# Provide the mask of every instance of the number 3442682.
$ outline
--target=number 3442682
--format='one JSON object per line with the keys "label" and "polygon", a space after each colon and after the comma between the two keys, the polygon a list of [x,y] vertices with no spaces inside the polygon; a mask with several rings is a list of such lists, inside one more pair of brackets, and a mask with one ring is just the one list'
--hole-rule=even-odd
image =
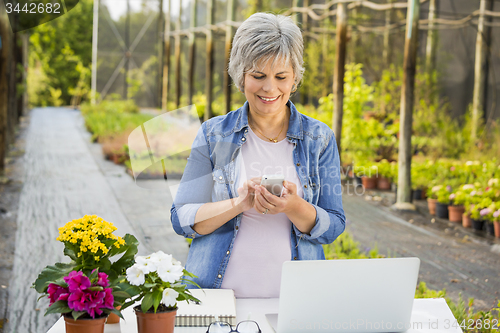
{"label": "number 3442682", "polygon": [[52,14],[60,14],[61,6],[59,3],[39,3],[31,2],[29,3],[20,4],[18,3],[14,5],[11,3],[5,3],[7,13],[12,13],[12,12],[16,13],[37,14],[45,13]]}

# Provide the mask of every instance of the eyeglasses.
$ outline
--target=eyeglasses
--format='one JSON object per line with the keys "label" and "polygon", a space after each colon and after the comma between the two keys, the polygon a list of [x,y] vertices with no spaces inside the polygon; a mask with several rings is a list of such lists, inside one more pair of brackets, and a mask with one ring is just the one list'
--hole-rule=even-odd
{"label": "eyeglasses", "polygon": [[225,322],[217,321],[210,324],[207,329],[206,333],[230,333],[234,332],[243,333],[261,333],[261,330],[257,322],[250,320],[246,320],[238,323],[233,331],[231,324]]}

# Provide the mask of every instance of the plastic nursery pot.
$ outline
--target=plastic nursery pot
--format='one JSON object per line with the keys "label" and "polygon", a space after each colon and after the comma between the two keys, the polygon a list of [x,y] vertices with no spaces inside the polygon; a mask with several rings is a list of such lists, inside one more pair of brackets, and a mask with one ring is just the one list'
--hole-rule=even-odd
{"label": "plastic nursery pot", "polygon": [[363,176],[362,179],[362,183],[365,189],[376,189],[377,187],[377,177],[371,177]]}
{"label": "plastic nursery pot", "polygon": [[495,234],[494,229],[494,225],[492,221],[486,221],[486,230],[488,234],[494,236]]}
{"label": "plastic nursery pot", "polygon": [[462,218],[462,226],[465,228],[470,228],[472,227],[472,223],[470,215],[463,213]]}
{"label": "plastic nursery pot", "polygon": [[422,198],[422,190],[420,189],[414,189],[416,190],[412,190],[412,197],[414,201],[417,200],[421,200]]}
{"label": "plastic nursery pot", "polygon": [[483,230],[485,220],[480,220],[472,219],[472,228],[479,231]]}
{"label": "plastic nursery pot", "polygon": [[[119,322],[121,318],[117,315],[113,313],[110,313],[108,317],[106,323],[107,324],[114,324],[119,323]],[[121,306],[116,306],[118,307],[114,307],[119,311],[121,308]]]}
{"label": "plastic nursery pot", "polygon": [[390,190],[391,188],[391,183],[389,179],[384,177],[379,177],[377,183],[377,188],[380,190]]}
{"label": "plastic nursery pot", "polygon": [[175,325],[175,318],[177,309],[170,311],[165,312],[149,313],[143,313],[140,308],[140,306],[136,306],[134,309],[136,315],[137,321],[137,325],[138,333],[173,333]]}
{"label": "plastic nursery pot", "polygon": [[66,333],[103,333],[105,324],[107,317],[103,317],[94,319],[91,318],[87,319],[79,319],[75,320],[70,316],[64,316],[66,331]]}
{"label": "plastic nursery pot", "polygon": [[436,205],[436,216],[440,218],[448,218],[448,205],[437,202]]}
{"label": "plastic nursery pot", "polygon": [[462,217],[465,211],[465,207],[462,205],[453,206],[455,205],[450,205],[449,204],[448,209],[449,220],[452,222],[462,223]]}
{"label": "plastic nursery pot", "polygon": [[436,213],[436,207],[437,199],[433,199],[429,198],[427,199],[429,212],[431,215],[435,215]]}

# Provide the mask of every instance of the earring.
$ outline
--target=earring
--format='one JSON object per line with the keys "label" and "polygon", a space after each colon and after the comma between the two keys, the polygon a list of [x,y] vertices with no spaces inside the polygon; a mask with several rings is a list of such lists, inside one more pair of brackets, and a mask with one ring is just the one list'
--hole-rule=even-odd
{"label": "earring", "polygon": [[297,87],[295,83],[292,87],[291,93],[294,93],[297,89]]}

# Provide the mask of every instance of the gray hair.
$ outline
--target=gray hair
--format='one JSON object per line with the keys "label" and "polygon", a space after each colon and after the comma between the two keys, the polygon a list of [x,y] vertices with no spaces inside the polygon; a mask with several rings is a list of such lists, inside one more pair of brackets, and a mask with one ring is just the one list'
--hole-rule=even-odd
{"label": "gray hair", "polygon": [[260,64],[265,66],[268,60],[273,59],[273,67],[276,60],[283,60],[286,67],[290,63],[293,69],[295,81],[294,84],[295,90],[301,80],[304,72],[303,63],[303,40],[301,32],[299,28],[290,17],[265,13],[255,13],[245,20],[237,30],[234,37],[228,69],[229,74],[240,91],[244,91],[244,74],[249,71],[256,68],[259,62],[264,61]]}

